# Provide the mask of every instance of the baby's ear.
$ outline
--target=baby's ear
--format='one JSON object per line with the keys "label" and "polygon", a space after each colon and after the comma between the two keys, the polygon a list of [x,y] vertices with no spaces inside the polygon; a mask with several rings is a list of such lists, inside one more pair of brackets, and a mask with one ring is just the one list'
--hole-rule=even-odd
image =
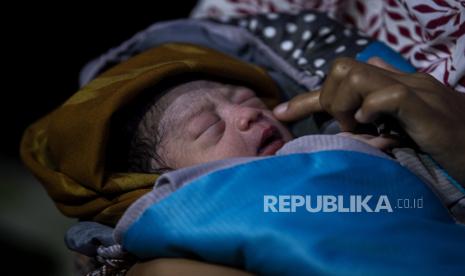
{"label": "baby's ear", "polygon": [[372,57],[366,62],[369,64],[383,69],[389,71],[396,73],[403,73],[389,64],[387,63],[382,59],[378,57]]}

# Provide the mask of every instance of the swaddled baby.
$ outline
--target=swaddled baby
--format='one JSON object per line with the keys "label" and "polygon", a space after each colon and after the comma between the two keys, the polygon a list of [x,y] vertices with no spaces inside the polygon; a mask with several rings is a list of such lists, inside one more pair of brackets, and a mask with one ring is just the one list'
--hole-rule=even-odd
{"label": "swaddled baby", "polygon": [[[303,271],[313,271],[313,259],[329,252],[358,260],[367,254],[367,248],[383,248],[368,253],[381,255],[381,266],[385,265],[385,258],[400,258],[398,253],[412,248],[414,257],[421,253],[436,254],[436,250],[423,250],[420,245],[429,240],[443,244],[432,238],[443,230],[434,226],[445,227],[453,224],[445,210],[424,184],[441,188],[451,184],[441,179],[429,181],[421,162],[407,153],[393,153],[396,161],[369,143],[378,146],[376,138],[353,136],[367,143],[336,135],[310,135],[294,139],[286,127],[276,120],[263,102],[248,88],[199,79],[179,85],[165,91],[161,97],[139,102],[133,108],[132,118],[122,122],[121,137],[127,137],[128,151],[127,167],[131,171],[165,173],[158,177],[153,189],[133,203],[119,221],[114,231],[115,240],[129,252],[142,259],[197,256],[208,262],[231,265],[266,276],[280,269],[291,274]],[[321,209],[324,203],[316,204],[311,212],[295,211],[285,197],[306,198],[328,196],[338,200],[339,211]],[[389,203],[378,209],[379,203],[368,206],[368,202],[372,197],[390,199],[393,203],[404,196],[428,201],[428,208],[400,209],[397,216],[391,215],[394,210]],[[356,207],[354,200],[342,210],[344,199],[363,196],[366,209]],[[427,232],[427,238],[411,239],[411,232]],[[409,227],[392,235],[392,229],[402,229],[408,220]],[[450,211],[460,220],[460,213],[450,206]],[[457,233],[451,232],[446,237],[460,237]],[[335,266],[332,258],[327,260],[330,266]],[[347,238],[346,233],[354,233],[355,237]],[[438,222],[438,212],[445,220]],[[420,179],[397,163],[404,165]],[[406,239],[420,244],[405,243]]]}
{"label": "swaddled baby", "polygon": [[[233,266],[261,275],[277,274],[282,275],[310,274],[321,269],[321,264],[330,267],[365,267],[366,259],[359,256],[374,255],[378,263],[368,269],[382,271],[393,268],[385,263],[398,263],[400,252],[408,251],[421,262],[426,258],[435,258],[445,242],[434,238],[446,231],[446,237],[452,240],[465,239],[463,229],[456,226],[433,194],[424,184],[435,185],[439,188],[449,184],[442,180],[423,181],[398,164],[404,162],[411,172],[420,175],[427,170],[414,157],[393,153],[396,161],[375,147],[366,144],[378,138],[368,139],[366,143],[337,135],[308,135],[293,140],[289,130],[275,119],[262,101],[248,88],[203,80],[183,83],[167,90],[161,98],[146,102],[140,116],[126,124],[128,134],[134,129],[129,149],[129,170],[166,172],[157,179],[153,189],[133,203],[119,221],[114,231],[115,240],[126,250],[141,259],[151,259],[163,257],[180,258],[195,256],[204,261]],[[428,203],[415,209],[396,209],[395,204],[401,198],[421,199]],[[422,246],[426,240],[434,244],[436,250],[425,250]],[[449,246],[444,252],[457,251],[458,247]],[[331,208],[322,200],[330,197]],[[411,239],[412,235],[419,235],[419,239]],[[345,260],[340,263],[333,260]]]}
{"label": "swaddled baby", "polygon": [[[204,80],[196,80],[184,83],[167,90],[161,98],[154,98],[146,102],[139,102],[133,110],[137,110],[136,114],[129,114],[129,120],[123,122],[123,128],[119,128],[124,134],[116,134],[120,137],[127,137],[126,141],[128,154],[126,167],[131,171],[164,173],[164,172],[208,162],[235,157],[267,156],[275,154],[283,145],[291,140],[292,136],[288,129],[274,117],[272,113],[250,88],[226,84],[214,81]],[[346,134],[379,148],[386,148],[389,144],[371,136]]]}

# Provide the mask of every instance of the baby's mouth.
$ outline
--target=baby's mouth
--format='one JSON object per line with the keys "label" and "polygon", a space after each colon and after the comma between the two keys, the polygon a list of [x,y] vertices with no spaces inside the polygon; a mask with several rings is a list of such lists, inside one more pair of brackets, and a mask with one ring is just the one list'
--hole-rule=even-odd
{"label": "baby's mouth", "polygon": [[273,126],[270,126],[263,131],[260,144],[257,151],[257,155],[262,156],[272,155],[276,153],[284,144],[285,143],[283,139],[281,134],[277,128]]}

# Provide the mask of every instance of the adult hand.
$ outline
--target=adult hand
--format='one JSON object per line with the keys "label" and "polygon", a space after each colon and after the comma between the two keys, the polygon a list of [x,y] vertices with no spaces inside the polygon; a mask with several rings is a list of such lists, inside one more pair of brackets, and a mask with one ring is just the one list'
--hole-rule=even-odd
{"label": "adult hand", "polygon": [[465,94],[457,92],[445,86],[429,75],[424,73],[405,74],[394,69],[379,59],[371,59],[368,64],[361,63],[349,58],[338,58],[334,63],[320,91],[314,91],[302,94],[276,107],[274,113],[277,118],[283,121],[293,121],[316,112],[325,111],[331,114],[340,124],[343,131],[353,131],[357,123],[372,123],[382,114],[396,119],[399,124],[424,152],[428,153],[458,181],[465,186]]}
{"label": "adult hand", "polygon": [[147,276],[156,275],[160,276],[173,275],[211,275],[234,276],[254,276],[251,273],[231,267],[215,264],[203,262],[196,260],[173,258],[158,258],[160,259],[155,259],[137,263],[133,265],[126,275],[131,276]]}

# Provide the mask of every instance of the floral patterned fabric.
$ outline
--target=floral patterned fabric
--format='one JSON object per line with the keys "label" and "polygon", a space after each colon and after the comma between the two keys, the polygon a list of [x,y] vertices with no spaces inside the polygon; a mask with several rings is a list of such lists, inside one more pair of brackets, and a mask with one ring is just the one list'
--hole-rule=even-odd
{"label": "floral patterned fabric", "polygon": [[294,13],[304,10],[316,10],[324,12],[341,23],[355,26],[362,32],[385,43],[398,52],[420,71],[433,75],[436,79],[460,92],[465,92],[465,1],[443,0],[432,0],[428,1],[416,0],[277,0],[201,0],[190,16],[201,19],[206,17],[220,19],[263,13],[285,12]]}

